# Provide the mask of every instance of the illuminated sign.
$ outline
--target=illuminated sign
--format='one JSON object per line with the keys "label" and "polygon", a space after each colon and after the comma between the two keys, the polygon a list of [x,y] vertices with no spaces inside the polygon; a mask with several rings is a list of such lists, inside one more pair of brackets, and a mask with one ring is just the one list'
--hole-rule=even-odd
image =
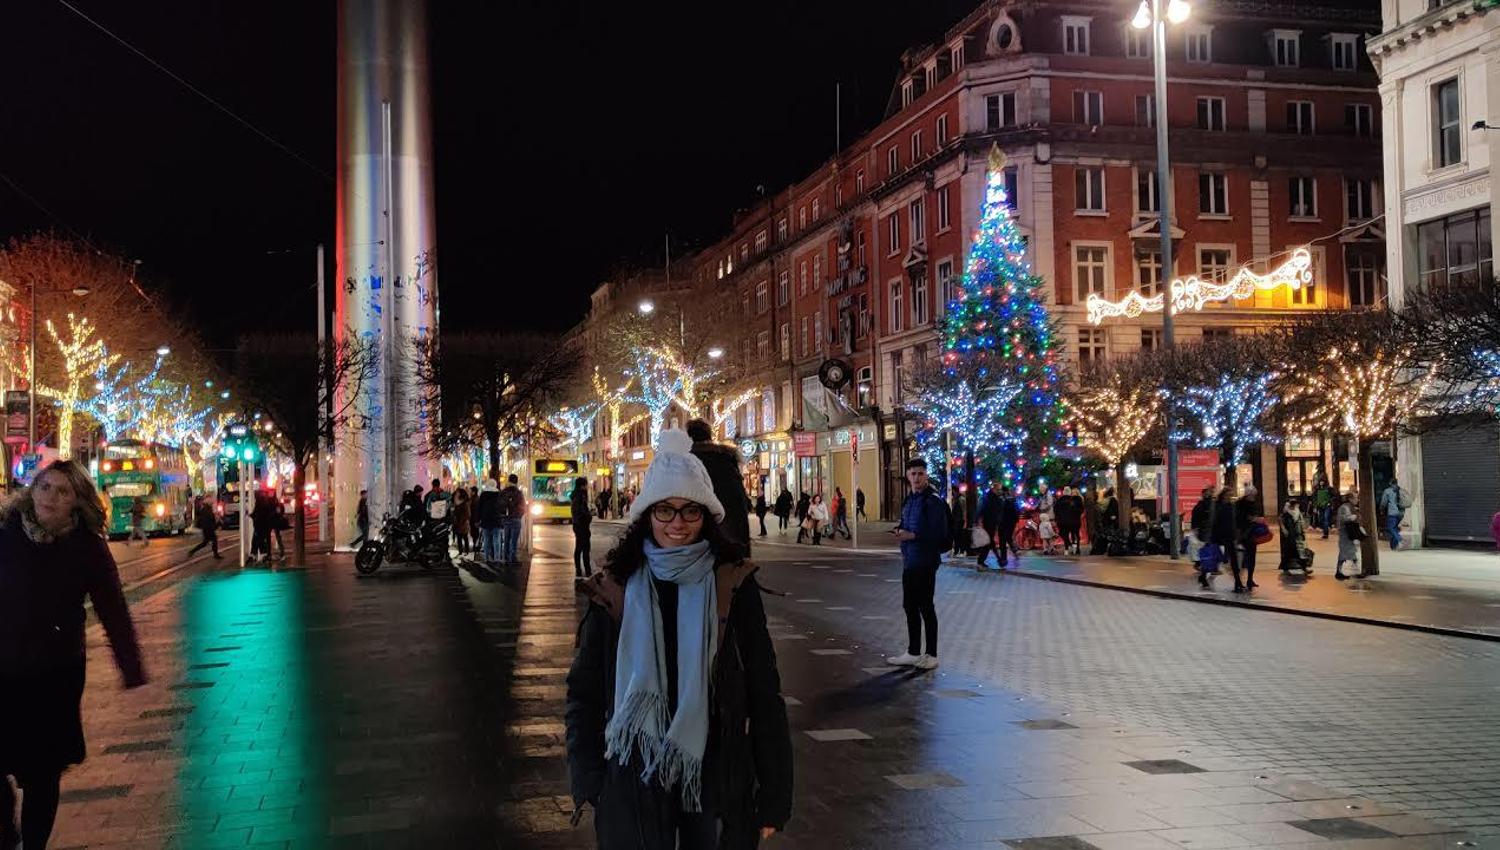
{"label": "illuminated sign", "polygon": [[[1171,281],[1174,313],[1200,312],[1207,303],[1249,299],[1257,291],[1272,290],[1283,286],[1296,290],[1313,283],[1310,252],[1305,246],[1294,250],[1286,262],[1262,276],[1243,267],[1225,283],[1216,283],[1193,276]],[[1108,301],[1096,294],[1090,294],[1086,302],[1089,322],[1099,325],[1104,319],[1119,316],[1134,318],[1146,312],[1161,312],[1164,308],[1163,293],[1148,297],[1132,291],[1119,301]]]}

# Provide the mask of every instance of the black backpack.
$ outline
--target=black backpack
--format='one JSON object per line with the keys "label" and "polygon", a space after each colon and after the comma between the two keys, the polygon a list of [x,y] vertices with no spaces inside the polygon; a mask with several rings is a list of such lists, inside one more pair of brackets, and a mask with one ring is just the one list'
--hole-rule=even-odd
{"label": "black backpack", "polygon": [[500,492],[500,515],[507,518],[519,516],[521,512],[521,500],[519,488],[510,486]]}

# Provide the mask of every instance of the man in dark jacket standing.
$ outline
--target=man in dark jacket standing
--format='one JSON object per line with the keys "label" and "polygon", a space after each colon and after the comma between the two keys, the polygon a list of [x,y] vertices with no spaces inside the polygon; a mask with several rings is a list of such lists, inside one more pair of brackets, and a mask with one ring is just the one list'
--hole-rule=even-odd
{"label": "man in dark jacket standing", "polygon": [[776,500],[774,511],[779,520],[779,532],[785,535],[793,508],[793,498],[788,490],[783,489]]}
{"label": "man in dark jacket standing", "polygon": [[[936,576],[942,554],[950,547],[949,508],[930,486],[926,461],[918,458],[907,462],[906,475],[911,490],[902,505],[901,521],[893,533],[900,543],[903,562],[903,605],[908,625],[908,647],[906,652],[888,659],[889,664],[931,670],[938,666],[937,653],[938,624],[934,600]],[[921,638],[925,626],[926,652],[922,652]]]}
{"label": "man in dark jacket standing", "polygon": [[694,442],[691,453],[701,461],[708,472],[715,494],[725,509],[725,517],[721,527],[728,537],[743,545],[748,556],[750,543],[750,531],[749,516],[751,504],[743,482],[737,453],[734,448],[713,442],[711,426],[705,420],[695,419],[686,423],[686,433]]}
{"label": "man in dark jacket standing", "polygon": [[482,554],[486,562],[492,564],[501,560],[503,555],[503,533],[504,519],[501,512],[500,493],[495,480],[487,477],[483,483],[483,488],[478,498],[475,511],[480,532]]}
{"label": "man in dark jacket standing", "polygon": [[526,510],[526,500],[519,487],[519,477],[515,474],[510,474],[507,485],[501,492],[499,502],[503,525],[504,562],[508,565],[519,565],[517,553],[518,545]]}

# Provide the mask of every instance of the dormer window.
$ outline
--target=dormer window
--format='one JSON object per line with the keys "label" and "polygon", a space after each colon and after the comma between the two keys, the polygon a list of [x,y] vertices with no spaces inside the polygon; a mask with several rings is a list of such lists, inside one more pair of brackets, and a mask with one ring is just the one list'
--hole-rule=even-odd
{"label": "dormer window", "polygon": [[1267,35],[1273,64],[1278,67],[1299,67],[1300,61],[1300,30],[1291,30],[1278,29],[1270,31]]}
{"label": "dormer window", "polygon": [[1063,52],[1072,55],[1090,55],[1090,30],[1091,18],[1084,16],[1065,16],[1061,18],[1063,30]]}
{"label": "dormer window", "polygon": [[951,71],[957,73],[963,66],[963,49],[961,45],[956,45],[949,50]]}
{"label": "dormer window", "polygon": [[1356,71],[1358,67],[1358,35],[1349,33],[1334,33],[1329,36],[1330,56],[1331,67],[1335,70],[1344,71]]}
{"label": "dormer window", "polygon": [[909,79],[902,83],[901,92],[901,99],[903,108],[910,105],[914,101],[915,93],[914,82]]}
{"label": "dormer window", "polygon": [[1187,29],[1185,37],[1185,54],[1187,61],[1197,63],[1208,63],[1212,61],[1212,52],[1211,27],[1203,26],[1194,26]]}

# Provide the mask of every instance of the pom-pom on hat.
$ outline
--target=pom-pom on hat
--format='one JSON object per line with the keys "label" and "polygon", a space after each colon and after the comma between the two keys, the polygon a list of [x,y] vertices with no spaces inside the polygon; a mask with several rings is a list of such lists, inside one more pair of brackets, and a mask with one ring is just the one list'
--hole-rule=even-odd
{"label": "pom-pom on hat", "polygon": [[642,488],[631,504],[628,518],[633,523],[653,505],[668,498],[684,498],[700,504],[718,521],[722,521],[725,515],[724,507],[714,492],[709,474],[701,461],[691,453],[693,440],[682,430],[668,429],[660,435],[653,460],[645,473]]}

